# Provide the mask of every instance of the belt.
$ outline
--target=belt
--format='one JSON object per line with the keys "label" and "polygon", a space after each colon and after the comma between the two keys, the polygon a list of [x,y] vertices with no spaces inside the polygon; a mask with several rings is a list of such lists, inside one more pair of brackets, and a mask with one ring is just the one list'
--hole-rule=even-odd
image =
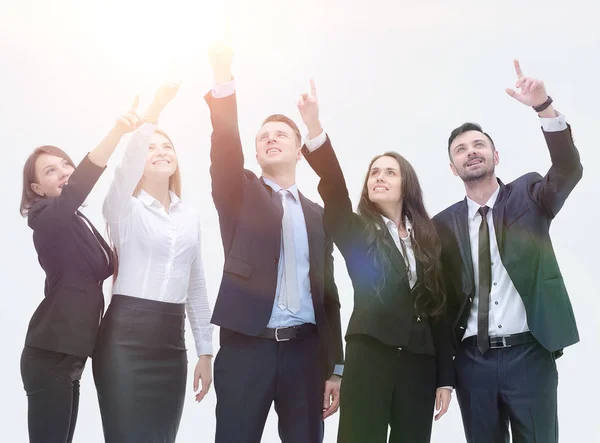
{"label": "belt", "polygon": [[317,334],[317,329],[316,325],[309,323],[296,326],[277,328],[267,328],[257,337],[275,340],[279,342],[294,339],[305,338]]}
{"label": "belt", "polygon": [[[536,342],[536,340],[533,335],[529,332],[526,332],[499,337],[489,337],[490,349],[503,348],[521,345],[529,343]],[[466,338],[461,342],[461,346],[466,347],[477,347],[477,336],[471,336]]]}

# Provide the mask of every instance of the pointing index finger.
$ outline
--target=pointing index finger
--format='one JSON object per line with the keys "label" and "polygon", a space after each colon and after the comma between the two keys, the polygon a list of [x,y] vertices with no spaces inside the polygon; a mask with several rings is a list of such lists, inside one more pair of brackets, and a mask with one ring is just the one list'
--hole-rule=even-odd
{"label": "pointing index finger", "polygon": [[318,97],[317,96],[316,85],[313,77],[312,79],[311,77],[310,82],[310,88],[311,96],[314,98]]}
{"label": "pointing index finger", "polygon": [[133,102],[131,108],[132,111],[136,111],[139,105],[139,102],[140,96],[138,93],[135,97]]}
{"label": "pointing index finger", "polygon": [[520,65],[519,61],[516,59],[515,58],[514,63],[515,70],[519,79],[523,78],[524,76],[522,71]]}

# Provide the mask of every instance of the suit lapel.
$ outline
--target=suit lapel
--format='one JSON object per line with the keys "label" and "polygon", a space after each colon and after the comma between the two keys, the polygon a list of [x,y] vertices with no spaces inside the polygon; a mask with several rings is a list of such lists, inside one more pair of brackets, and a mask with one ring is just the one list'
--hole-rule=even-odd
{"label": "suit lapel", "polygon": [[281,222],[283,215],[283,207],[281,201],[281,199],[277,193],[276,194],[272,188],[264,180],[261,176],[259,180],[265,193],[271,201],[272,204],[269,207],[273,209],[274,212],[277,219]]}
{"label": "suit lapel", "polygon": [[[78,217],[79,226],[84,229],[85,238],[89,239],[90,247],[85,249],[88,256],[93,260],[91,255],[94,250],[102,253],[102,262],[107,263],[112,273],[113,265],[113,257],[111,248],[89,220],[88,218],[83,215],[79,210],[76,213]],[[98,251],[98,246],[100,246],[102,250]],[[89,234],[96,238],[91,239]],[[106,261],[106,256],[108,256],[108,264]],[[85,220],[90,226],[86,226]],[[85,221],[79,219],[79,217],[83,218]],[[89,228],[89,227],[91,227],[91,233]]]}
{"label": "suit lapel", "polygon": [[508,194],[508,190],[506,186],[498,179],[500,190],[492,211],[492,215],[496,237],[497,243],[501,257],[503,253],[503,232],[504,222],[503,224],[504,217],[505,205]]}
{"label": "suit lapel", "polygon": [[387,256],[390,258],[391,266],[401,279],[408,289],[410,289],[406,267],[406,263],[402,254],[396,245],[387,227],[383,227],[386,231],[385,234],[387,237],[388,243],[383,245],[387,252]]}
{"label": "suit lapel", "polygon": [[468,280],[474,288],[474,275],[469,232],[468,207],[466,197],[458,211],[454,212],[452,221],[454,226],[453,227],[457,237],[459,250],[464,266],[464,270]]}
{"label": "suit lapel", "polygon": [[312,264],[317,256],[324,257],[324,249],[325,237],[321,213],[314,208],[312,203],[301,194],[303,193],[299,193],[302,209],[304,214],[307,233],[309,246],[309,255]]}
{"label": "suit lapel", "polygon": [[323,271],[325,268],[325,241],[326,241],[321,212],[315,206],[312,202],[307,199],[299,192],[300,201],[304,215],[308,241],[310,267],[309,271],[311,286],[311,294],[313,298],[313,304],[316,300],[320,300],[321,304],[324,297]]}

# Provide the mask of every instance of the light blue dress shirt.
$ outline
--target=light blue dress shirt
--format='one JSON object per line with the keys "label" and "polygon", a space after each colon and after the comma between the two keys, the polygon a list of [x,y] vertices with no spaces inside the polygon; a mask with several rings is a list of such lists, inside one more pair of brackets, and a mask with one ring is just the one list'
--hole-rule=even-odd
{"label": "light blue dress shirt", "polygon": [[[287,309],[278,306],[279,297],[284,269],[283,252],[283,241],[280,250],[280,259],[278,263],[278,273],[276,294],[271,316],[267,325],[268,328],[275,328],[295,326],[307,323],[316,324],[310,284],[310,262],[308,238],[305,219],[296,184],[287,189],[293,198],[288,197],[287,204],[287,210],[291,211],[293,220],[294,242],[296,258],[298,292],[300,300],[300,310],[295,314]],[[278,193],[283,188],[269,179],[263,177],[264,183],[271,187],[274,193]]]}

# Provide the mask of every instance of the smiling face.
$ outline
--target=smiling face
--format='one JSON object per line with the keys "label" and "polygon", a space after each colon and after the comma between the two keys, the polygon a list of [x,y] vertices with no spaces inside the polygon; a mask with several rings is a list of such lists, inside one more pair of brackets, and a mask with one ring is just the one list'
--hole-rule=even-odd
{"label": "smiling face", "polygon": [[402,180],[399,163],[396,159],[387,155],[383,155],[372,163],[367,181],[368,198],[372,202],[378,205],[393,203],[398,203],[402,197],[402,188],[401,184]]}
{"label": "smiling face", "polygon": [[276,168],[280,166],[287,167],[295,165],[301,159],[301,148],[299,138],[294,129],[284,122],[278,121],[267,121],[261,128],[256,137],[256,155],[257,161],[263,170]]}
{"label": "smiling face", "polygon": [[455,176],[459,176],[464,182],[471,182],[485,179],[495,175],[495,167],[499,162],[499,156],[492,143],[488,137],[480,131],[472,130],[459,134],[452,142],[449,149],[450,161],[451,159],[450,167]]}
{"label": "smiling face", "polygon": [[150,179],[154,178],[159,179],[169,178],[175,173],[178,164],[176,154],[173,146],[170,140],[164,135],[156,131],[151,137],[143,175],[145,179]]}
{"label": "smiling face", "polygon": [[60,195],[64,186],[68,183],[69,178],[75,169],[73,165],[68,159],[48,153],[45,153],[38,156],[35,162],[35,181],[29,184],[34,193],[41,197],[55,197]]}

